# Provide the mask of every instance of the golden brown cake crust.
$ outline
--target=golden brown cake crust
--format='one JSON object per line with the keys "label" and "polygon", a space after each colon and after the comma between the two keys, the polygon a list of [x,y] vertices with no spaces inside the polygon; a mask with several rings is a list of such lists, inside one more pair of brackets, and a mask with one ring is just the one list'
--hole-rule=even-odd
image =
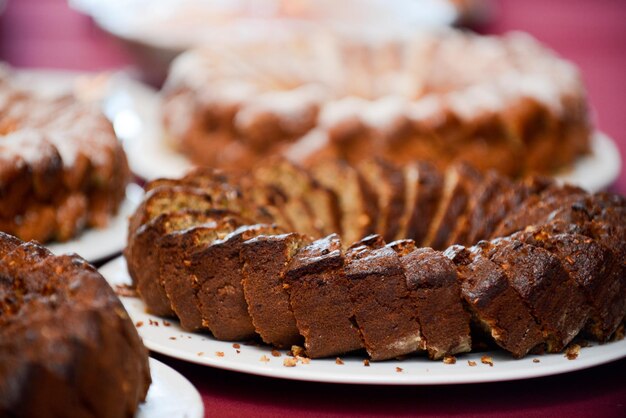
{"label": "golden brown cake crust", "polygon": [[[134,415],[140,403],[144,401],[151,381],[148,363],[148,353],[120,301],[101,275],[81,258],[74,255],[54,256],[36,243],[24,243],[1,255],[0,262],[0,416],[44,416],[52,414],[59,416],[127,417]],[[14,238],[0,232],[0,242],[14,242]]]}

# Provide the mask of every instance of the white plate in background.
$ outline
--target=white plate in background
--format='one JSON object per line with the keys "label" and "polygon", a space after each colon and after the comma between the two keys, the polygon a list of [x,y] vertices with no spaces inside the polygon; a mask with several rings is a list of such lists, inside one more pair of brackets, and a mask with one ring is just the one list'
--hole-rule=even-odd
{"label": "white plate in background", "polygon": [[139,186],[135,184],[128,184],[126,191],[126,197],[120,207],[117,215],[110,219],[108,226],[102,229],[86,229],[76,237],[66,242],[53,242],[44,245],[57,255],[71,253],[76,253],[92,263],[114,255],[122,251],[126,244],[128,224],[128,218],[140,203],[143,196],[143,189]]}
{"label": "white plate in background", "polygon": [[145,402],[140,406],[134,418],[202,418],[204,415],[204,406],[200,395],[196,388],[182,375],[170,367],[157,360],[150,358],[149,361],[152,383],[149,389]]}
{"label": "white plate in background", "polygon": [[[626,357],[626,339],[601,345],[594,343],[588,347],[581,348],[578,358],[569,361],[563,353],[558,354],[530,355],[517,361],[502,351],[471,353],[457,356],[456,364],[445,364],[441,361],[432,361],[422,357],[412,357],[399,361],[372,362],[366,367],[361,356],[341,356],[343,364],[337,364],[335,358],[311,360],[309,364],[298,363],[295,367],[285,367],[282,362],[288,357],[284,350],[278,351],[279,357],[273,355],[271,347],[220,341],[215,340],[210,334],[185,332],[176,321],[147,314],[145,305],[138,297],[120,297],[147,348],[159,353],[190,362],[245,373],[287,379],[336,383],[357,384],[415,385],[454,384],[517,380],[566,373],[591,367]],[[100,272],[112,286],[130,284],[124,257],[119,257],[100,268]],[[480,362],[483,355],[491,356],[493,367]],[[477,364],[471,367],[467,361],[472,361]]]}

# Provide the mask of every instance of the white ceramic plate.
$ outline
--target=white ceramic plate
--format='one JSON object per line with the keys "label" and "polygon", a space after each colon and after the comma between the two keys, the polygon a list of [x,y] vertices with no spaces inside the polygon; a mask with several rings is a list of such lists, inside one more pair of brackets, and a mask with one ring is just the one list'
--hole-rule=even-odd
{"label": "white ceramic plate", "polygon": [[[111,94],[105,103],[114,101],[117,94],[122,94],[126,97],[120,101],[126,105],[113,110],[109,103],[107,113],[114,122],[118,135],[122,138],[129,157],[129,162],[134,172],[141,177],[149,180],[159,177],[180,177],[193,166],[190,160],[174,150],[167,141],[161,123],[159,95],[153,90],[138,83],[125,81],[125,91],[117,93],[117,89],[112,89]],[[601,132],[597,132],[592,139],[591,154],[578,160],[572,171],[556,176],[559,180],[580,186],[592,192],[601,190],[612,184],[619,175],[621,167],[621,160],[619,152],[613,140]]]}
{"label": "white ceramic plate", "polygon": [[152,383],[149,389],[145,403],[141,404],[134,418],[200,418],[204,416],[204,409],[201,397],[199,393],[193,385],[182,375],[170,367],[150,357],[149,361],[152,379]]}
{"label": "white ceramic plate", "polygon": [[[368,368],[363,364],[363,357],[353,356],[342,357],[343,364],[337,364],[336,359],[316,359],[307,364],[298,363],[295,367],[287,367],[282,364],[287,357],[286,351],[279,351],[280,356],[274,356],[270,347],[216,341],[208,334],[184,332],[177,322],[147,314],[143,303],[139,298],[121,297],[123,303],[148,348],[156,352],[194,363],[246,373],[287,379],[339,383],[362,384],[418,385],[475,383],[523,379],[570,372],[606,363],[626,356],[626,340],[601,345],[595,344],[581,349],[577,359],[569,360],[562,354],[530,356],[516,361],[502,352],[474,353],[458,356],[456,365],[415,357],[399,361],[372,362]],[[100,271],[112,286],[131,283],[123,257],[119,257],[102,267]],[[493,358],[493,366],[481,363],[483,354]],[[472,361],[477,364],[471,367],[467,361]]]}
{"label": "white ceramic plate", "polygon": [[128,184],[126,191],[126,197],[120,207],[118,214],[110,220],[109,224],[106,228],[100,229],[87,229],[75,238],[67,242],[46,244],[47,248],[57,255],[70,253],[77,253],[88,261],[93,263],[118,253],[125,247],[127,238],[128,218],[134,211],[141,201],[143,194],[143,189],[139,186],[135,184]]}

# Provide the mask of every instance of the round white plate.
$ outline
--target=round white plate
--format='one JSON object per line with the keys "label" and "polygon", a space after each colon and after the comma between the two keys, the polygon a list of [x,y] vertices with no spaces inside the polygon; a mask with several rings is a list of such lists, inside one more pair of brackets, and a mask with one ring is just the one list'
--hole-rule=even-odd
{"label": "round white plate", "polygon": [[[127,81],[123,93],[114,88],[105,103],[105,110],[108,102],[114,101],[118,94],[123,94],[125,106],[119,107],[117,111],[108,108],[107,113],[114,122],[118,135],[122,138],[129,157],[129,162],[134,172],[141,177],[148,180],[160,177],[180,177],[193,167],[193,163],[175,150],[167,141],[161,124],[160,99],[157,92],[136,82]],[[591,192],[599,191],[611,185],[618,178],[621,168],[621,160],[619,152],[613,140],[601,132],[596,132],[591,141],[591,154],[578,160],[571,171],[555,176],[558,180],[581,186]]]}
{"label": "round white plate", "polygon": [[[274,351],[269,347],[217,341],[208,334],[186,332],[179,327],[177,321],[158,317],[146,313],[145,305],[139,298],[121,297],[123,303],[148,348],[156,352],[191,362],[246,373],[287,379],[339,383],[362,384],[418,385],[475,383],[523,379],[570,372],[606,363],[626,356],[626,340],[599,345],[595,344],[581,349],[576,360],[568,360],[564,354],[551,354],[531,356],[516,360],[499,351],[466,354],[458,356],[455,364],[445,364],[441,361],[431,361],[425,358],[413,357],[398,361],[372,362],[366,367],[361,356],[348,356],[340,358],[343,364],[337,364],[336,359],[315,359],[306,364],[299,363],[294,367],[286,367],[283,363],[287,356],[285,351]],[[131,283],[123,257],[119,257],[102,267],[100,271],[112,286]],[[494,366],[480,362],[483,355],[491,356]],[[469,361],[475,362],[476,366],[469,366]]]}
{"label": "round white plate", "polygon": [[134,418],[200,418],[204,416],[204,409],[201,397],[196,388],[182,375],[170,367],[150,357],[149,362],[152,380],[145,402],[141,404]]}
{"label": "round white plate", "polygon": [[47,248],[57,255],[71,253],[76,253],[92,263],[103,259],[118,253],[125,247],[127,238],[128,218],[134,211],[141,201],[143,194],[143,189],[139,186],[135,184],[128,184],[126,191],[126,198],[122,203],[116,216],[110,219],[109,224],[106,228],[100,229],[87,229],[70,241],[46,244]]}

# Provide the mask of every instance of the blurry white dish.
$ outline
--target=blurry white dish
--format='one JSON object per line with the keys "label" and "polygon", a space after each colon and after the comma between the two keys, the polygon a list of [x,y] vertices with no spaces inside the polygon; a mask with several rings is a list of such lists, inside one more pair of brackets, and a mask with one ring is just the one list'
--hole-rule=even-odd
{"label": "blurry white dish", "polygon": [[417,27],[440,27],[458,23],[485,22],[491,14],[491,2],[486,0],[342,0],[121,0],[68,0],[71,7],[92,17],[98,26],[119,39],[124,43],[142,72],[143,79],[158,83],[164,79],[171,61],[180,53],[195,45],[221,43],[238,39],[270,39],[281,34],[297,31],[326,30],[330,28],[338,31],[380,36],[388,36],[399,31],[410,31]]}
{"label": "blurry white dish", "polygon": [[109,225],[102,229],[87,229],[73,239],[62,243],[50,243],[45,245],[55,254],[77,253],[88,261],[93,263],[119,253],[126,245],[128,222],[128,218],[134,211],[139,204],[143,195],[143,189],[139,186],[135,184],[128,184],[126,191],[126,198],[122,203],[116,216],[110,219]]}
{"label": "blurry white dish", "polygon": [[68,0],[72,7],[91,16],[102,29],[124,40],[145,45],[157,50],[180,52],[196,45],[234,37],[263,36],[267,33],[288,30],[311,29],[317,26],[363,32],[371,31],[374,26],[383,27],[386,31],[409,30],[418,27],[433,27],[448,26],[460,20],[464,12],[471,18],[477,11],[482,13],[486,8],[485,1],[458,2],[447,0],[347,0],[340,2],[332,0],[242,0],[220,1],[216,0]]}
{"label": "blurry white dish", "polygon": [[[516,360],[500,351],[473,353],[458,356],[456,364],[445,364],[441,361],[432,361],[422,357],[413,357],[398,361],[372,362],[366,367],[361,356],[342,356],[342,364],[337,364],[336,359],[316,359],[307,364],[300,362],[294,367],[287,367],[282,364],[287,357],[286,351],[272,351],[271,347],[219,341],[208,334],[186,332],[180,328],[178,322],[148,314],[145,305],[139,298],[122,296],[121,299],[145,344],[150,350],[189,362],[245,373],[287,379],[339,383],[363,384],[414,385],[454,384],[504,381],[531,378],[570,372],[595,366],[626,357],[626,340],[599,345],[594,343],[590,346],[581,349],[577,359],[569,361],[564,354],[555,354],[531,356]],[[104,265],[99,271],[112,286],[130,284],[131,280],[127,272],[125,258],[119,257]],[[481,362],[482,355],[492,357],[493,367]],[[475,362],[474,366],[469,366],[469,361]]]}
{"label": "blurry white dish", "polygon": [[196,388],[182,375],[167,365],[150,357],[149,361],[152,380],[145,403],[141,404],[134,418],[200,418],[204,416],[204,409],[201,397]]}

